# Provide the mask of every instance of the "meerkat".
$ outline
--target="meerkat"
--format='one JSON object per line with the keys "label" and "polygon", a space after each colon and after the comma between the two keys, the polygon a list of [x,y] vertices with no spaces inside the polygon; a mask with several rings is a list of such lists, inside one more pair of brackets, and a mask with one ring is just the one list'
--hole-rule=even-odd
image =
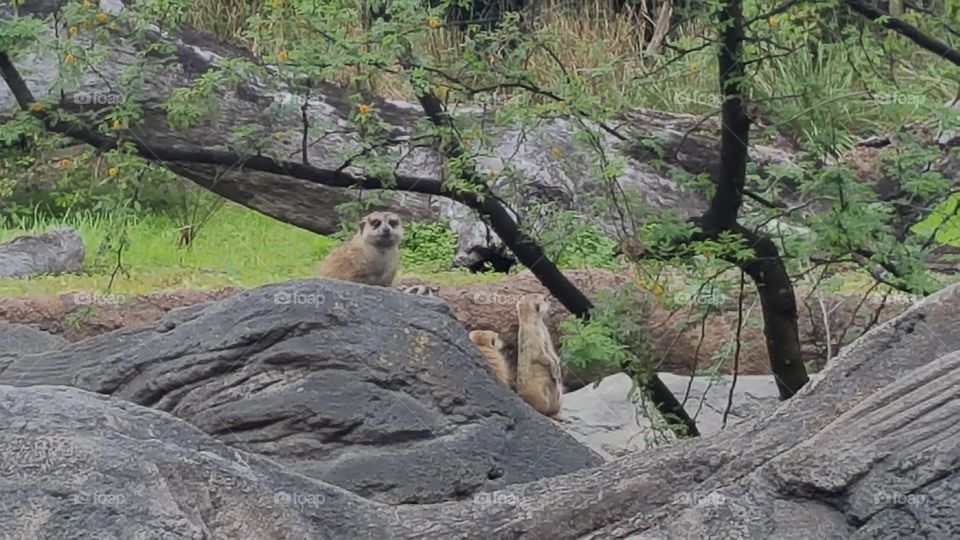
{"label": "meerkat", "polygon": [[519,396],[539,412],[560,421],[566,420],[559,416],[563,389],[561,365],[553,346],[549,331],[543,318],[549,309],[549,304],[543,294],[529,294],[522,297],[517,303],[517,312],[519,321],[516,390]]}
{"label": "meerkat", "polygon": [[364,217],[359,224],[359,228],[351,240],[337,247],[322,260],[318,269],[318,276],[371,285],[392,286],[397,270],[399,259],[399,245],[403,238],[403,225],[398,215],[390,212],[373,212]]}
{"label": "meerkat", "polygon": [[501,382],[509,388],[513,389],[515,384],[508,365],[502,353],[504,345],[497,332],[484,330],[474,330],[469,333],[469,338],[478,348],[491,368],[495,377]]}

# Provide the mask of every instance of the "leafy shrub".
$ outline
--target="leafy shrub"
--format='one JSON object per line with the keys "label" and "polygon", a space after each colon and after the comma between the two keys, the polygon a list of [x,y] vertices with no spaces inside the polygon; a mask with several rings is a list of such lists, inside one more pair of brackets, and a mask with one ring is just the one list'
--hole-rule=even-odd
{"label": "leafy shrub", "polygon": [[433,223],[408,222],[405,226],[405,236],[401,251],[403,267],[409,269],[413,268],[425,271],[442,271],[449,267],[456,251],[458,240],[456,235],[450,228],[447,222],[442,221]]}
{"label": "leafy shrub", "polygon": [[589,368],[595,364],[603,364],[610,367],[621,368],[642,384],[653,371],[652,359],[653,355],[648,323],[652,309],[652,299],[649,291],[641,289],[634,283],[628,283],[612,291],[605,291],[598,294],[595,306],[588,321],[583,321],[571,315],[559,325],[562,362],[582,368]]}

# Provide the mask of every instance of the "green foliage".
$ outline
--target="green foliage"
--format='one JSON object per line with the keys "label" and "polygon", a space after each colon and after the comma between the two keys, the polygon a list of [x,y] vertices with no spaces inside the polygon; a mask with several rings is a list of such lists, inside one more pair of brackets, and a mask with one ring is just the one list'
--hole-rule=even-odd
{"label": "green foliage", "polygon": [[652,295],[633,284],[627,284],[615,290],[600,292],[587,322],[570,315],[559,325],[562,362],[581,367],[588,367],[597,363],[623,369],[642,385],[655,370],[653,363],[654,356],[648,323],[652,307]]}
{"label": "green foliage", "polygon": [[572,211],[556,211],[549,214],[539,231],[532,231],[535,238],[546,247],[547,255],[560,266],[568,268],[593,267],[615,270],[623,266],[617,255],[617,244],[615,240],[601,234],[596,227]]}
{"label": "green foliage", "polygon": [[457,248],[457,236],[445,222],[425,223],[410,222],[405,225],[405,236],[401,251],[403,270],[434,271],[441,271],[448,268]]}

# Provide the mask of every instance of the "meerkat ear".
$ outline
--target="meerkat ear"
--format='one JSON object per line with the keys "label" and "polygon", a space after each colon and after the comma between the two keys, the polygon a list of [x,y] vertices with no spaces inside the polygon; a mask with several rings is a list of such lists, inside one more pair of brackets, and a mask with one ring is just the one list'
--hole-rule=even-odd
{"label": "meerkat ear", "polygon": [[358,229],[361,234],[364,230],[366,224],[366,220],[365,219],[361,219],[359,223],[359,227]]}

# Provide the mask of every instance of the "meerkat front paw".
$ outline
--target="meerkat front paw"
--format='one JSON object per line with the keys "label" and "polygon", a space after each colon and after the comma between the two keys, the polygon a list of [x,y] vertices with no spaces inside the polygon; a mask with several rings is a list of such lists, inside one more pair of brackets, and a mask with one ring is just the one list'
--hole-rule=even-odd
{"label": "meerkat front paw", "polygon": [[400,287],[401,291],[408,294],[413,294],[419,296],[432,297],[436,297],[439,291],[436,287],[432,287],[425,285],[413,285],[413,286]]}

